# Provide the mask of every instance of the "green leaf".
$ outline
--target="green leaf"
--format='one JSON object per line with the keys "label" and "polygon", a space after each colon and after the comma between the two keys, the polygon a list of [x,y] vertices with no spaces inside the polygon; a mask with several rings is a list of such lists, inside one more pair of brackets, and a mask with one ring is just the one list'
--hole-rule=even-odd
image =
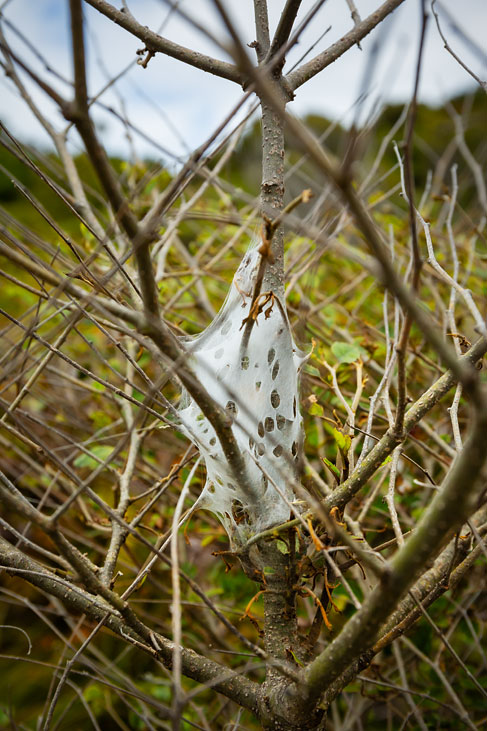
{"label": "green leaf", "polygon": [[157,179],[155,178],[149,182],[145,187],[144,190],[144,194],[149,194],[158,183]]}
{"label": "green leaf", "polygon": [[288,548],[287,544],[283,541],[281,540],[277,540],[276,542],[276,546],[279,551],[283,554],[287,554],[288,552]]}
{"label": "green leaf", "polygon": [[334,342],[331,347],[332,352],[335,356],[339,363],[352,363],[358,360],[362,355],[362,350],[359,345],[343,342]]}
{"label": "green leaf", "polygon": [[340,472],[336,466],[329,460],[325,457],[321,458],[325,464],[333,473],[339,480],[340,478]]}
{"label": "green leaf", "polygon": [[337,315],[338,315],[336,307],[332,305],[328,305],[320,311],[324,318],[327,325],[331,327],[336,323],[337,319]]}
{"label": "green leaf", "polygon": [[339,449],[343,454],[347,454],[351,446],[351,439],[350,435],[345,435],[340,431],[334,428],[333,433],[334,438]]}
{"label": "green leaf", "polygon": [[320,404],[316,403],[314,403],[310,406],[308,414],[312,415],[323,416],[324,412],[323,408]]}
{"label": "green leaf", "polygon": [[94,445],[88,454],[84,453],[78,456],[74,461],[74,466],[78,468],[83,468],[96,469],[100,463],[106,461],[107,459],[113,451],[113,447],[106,445]]}
{"label": "green leaf", "polygon": [[151,686],[150,693],[153,697],[165,703],[170,703],[171,699],[171,690],[168,686],[164,685],[159,685],[155,684]]}
{"label": "green leaf", "polygon": [[305,368],[305,372],[310,375],[320,378],[320,371],[315,367],[311,365],[306,365]]}

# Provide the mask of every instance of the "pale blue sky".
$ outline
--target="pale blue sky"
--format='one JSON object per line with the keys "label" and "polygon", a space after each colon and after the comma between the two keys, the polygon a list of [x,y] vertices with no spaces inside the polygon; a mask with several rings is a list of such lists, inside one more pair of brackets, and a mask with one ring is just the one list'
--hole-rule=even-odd
{"label": "pale blue sky", "polygon": [[[241,97],[241,89],[236,85],[158,54],[145,70],[135,64],[117,84],[117,94],[112,89],[102,97],[104,102],[120,110],[122,98],[127,117],[156,143],[177,156],[182,156],[206,139]],[[406,0],[382,28],[363,40],[363,52],[354,47],[344,57],[297,91],[297,98],[289,108],[296,114],[315,112],[347,122],[352,118],[354,105],[361,90],[363,69],[379,33],[380,54],[370,89],[370,102],[364,113],[384,101],[405,101],[411,95],[419,33],[419,0]],[[67,78],[71,76],[66,0],[9,0],[4,7],[4,16],[19,28],[56,71]],[[103,87],[109,77],[118,73],[136,58],[135,52],[143,44],[86,6],[88,37],[90,93],[94,93]],[[435,104],[474,85],[473,80],[444,49],[432,16],[429,23],[420,94],[422,101]],[[446,8],[465,32],[484,53],[483,57],[456,34],[443,14],[443,28],[453,47],[481,78],[487,79],[487,0],[443,0],[437,4]],[[223,53],[197,30],[190,26],[173,12],[168,19],[168,5],[162,0],[129,0],[128,7],[141,23],[157,30],[166,18],[163,34],[177,42],[220,57]],[[330,25],[330,30],[313,51],[312,55],[330,45],[352,26],[346,0],[327,0],[289,57],[289,68]],[[0,112],[3,120],[20,138],[43,143],[47,138],[8,80],[2,75],[0,83]],[[251,0],[226,0],[242,38],[247,43],[255,39]],[[200,21],[209,24],[213,33],[225,41],[224,32],[210,0],[183,0],[180,5]],[[124,127],[111,116],[98,110],[97,121],[104,126],[106,140],[113,152],[128,154]],[[14,48],[51,83],[68,95],[69,88],[44,69],[42,64],[7,27],[6,33]],[[36,89],[32,96],[55,125],[61,127],[64,121],[52,104]],[[134,134],[135,149],[140,156],[159,157],[161,150]],[[380,4],[379,0],[355,0],[363,19]],[[269,0],[271,26],[275,27],[284,0]],[[313,6],[312,0],[303,0],[298,20]]]}

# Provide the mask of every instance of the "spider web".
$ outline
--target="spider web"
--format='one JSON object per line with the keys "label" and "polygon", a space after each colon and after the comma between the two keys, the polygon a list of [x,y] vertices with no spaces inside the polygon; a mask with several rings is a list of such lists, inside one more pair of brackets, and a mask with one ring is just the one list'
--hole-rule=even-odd
{"label": "spider web", "polygon": [[296,347],[283,303],[273,295],[266,310],[258,315],[246,345],[242,323],[250,315],[251,303],[261,256],[257,248],[251,248],[244,257],[235,275],[225,302],[212,323],[198,336],[184,341],[193,371],[214,401],[227,410],[233,421],[232,429],[244,460],[253,495],[243,489],[228,463],[212,426],[199,407],[188,394],[184,394],[179,412],[183,430],[199,450],[206,464],[207,480],[197,505],[215,513],[225,528],[232,543],[242,543],[255,533],[287,520],[290,513],[289,503],[296,499],[291,484],[296,475],[300,449],[302,419],[299,410],[299,371],[307,356]]}

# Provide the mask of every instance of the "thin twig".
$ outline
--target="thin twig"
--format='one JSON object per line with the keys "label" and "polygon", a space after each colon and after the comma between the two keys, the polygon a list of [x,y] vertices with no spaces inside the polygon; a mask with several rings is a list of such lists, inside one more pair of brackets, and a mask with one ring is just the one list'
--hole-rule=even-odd
{"label": "thin twig", "polygon": [[435,6],[437,0],[432,0],[431,5],[431,9],[434,16],[437,28],[444,45],[444,47],[464,70],[476,81],[485,92],[487,95],[487,81],[483,81],[453,50],[449,44],[444,34],[440,25],[439,16]]}

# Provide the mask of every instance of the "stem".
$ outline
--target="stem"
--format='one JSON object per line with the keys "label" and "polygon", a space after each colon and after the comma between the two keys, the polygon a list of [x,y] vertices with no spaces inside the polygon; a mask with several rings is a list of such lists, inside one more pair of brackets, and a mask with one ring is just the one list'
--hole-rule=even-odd
{"label": "stem", "polygon": [[351,47],[359,42],[387,17],[390,13],[396,9],[404,0],[387,0],[380,7],[330,47],[291,73],[286,77],[292,90],[295,90],[321,71],[335,61]]}
{"label": "stem", "polygon": [[145,43],[148,50],[162,53],[192,66],[220,77],[238,83],[243,82],[240,73],[234,65],[189,49],[161,36],[138,22],[131,14],[118,9],[104,0],[84,0],[90,5],[118,25]]}
{"label": "stem", "polygon": [[259,63],[261,63],[265,58],[269,50],[270,42],[267,0],[254,0],[254,9],[256,33],[256,52]]}
{"label": "stem", "polygon": [[[136,640],[137,636],[124,618],[117,615],[109,605],[81,588],[66,582],[45,569],[41,564],[26,556],[16,548],[0,537],[0,564],[11,573],[24,579],[44,592],[59,599],[66,607],[79,614],[84,614],[92,620],[98,622],[103,619],[106,625],[116,634],[127,641]],[[194,651],[181,648],[183,674],[210,687],[235,701],[244,707],[256,711],[259,693],[258,687],[255,683],[214,661],[200,656]],[[172,664],[173,643],[161,635],[154,633],[158,649],[140,642],[136,646],[153,657],[157,655],[168,668]]]}
{"label": "stem", "polygon": [[[284,203],[285,186],[284,181],[284,126],[283,115],[285,104],[282,93],[277,83],[274,87],[282,100],[282,112],[278,112],[264,100],[261,101],[262,117],[262,173],[261,196],[261,210],[263,215],[272,221],[281,213]],[[282,299],[284,292],[284,239],[283,230],[280,226],[273,236],[272,245],[273,263],[268,260],[263,282],[264,290],[271,290]]]}
{"label": "stem", "polygon": [[270,50],[270,56],[273,56],[285,45],[289,38],[302,0],[287,0],[284,8],[282,11],[278,26],[275,33]]}
{"label": "stem", "polygon": [[485,408],[485,396],[479,388],[475,405],[474,425],[469,439],[439,491],[425,512],[413,533],[392,560],[390,573],[378,584],[359,610],[347,624],[340,634],[310,665],[305,674],[309,692],[309,700],[317,699],[325,688],[338,677],[357,656],[372,646],[382,623],[386,620],[426,563],[437,554],[446,536],[459,529],[475,508],[482,482],[482,470],[486,460],[485,447],[485,430],[487,426],[487,412]]}
{"label": "stem", "polygon": [[[414,90],[408,115],[406,131],[404,169],[405,181],[405,194],[408,205],[409,220],[411,237],[411,252],[413,265],[411,286],[414,292],[418,291],[422,266],[422,260],[419,247],[414,204],[414,196],[415,192],[412,155],[414,127],[416,118],[417,100],[427,21],[423,0],[422,5],[422,24],[416,71]],[[398,436],[402,435],[407,398],[406,359],[408,342],[413,320],[411,313],[407,312],[404,319],[402,330],[396,349],[398,374],[397,385],[398,394],[396,415],[394,429]]]}

